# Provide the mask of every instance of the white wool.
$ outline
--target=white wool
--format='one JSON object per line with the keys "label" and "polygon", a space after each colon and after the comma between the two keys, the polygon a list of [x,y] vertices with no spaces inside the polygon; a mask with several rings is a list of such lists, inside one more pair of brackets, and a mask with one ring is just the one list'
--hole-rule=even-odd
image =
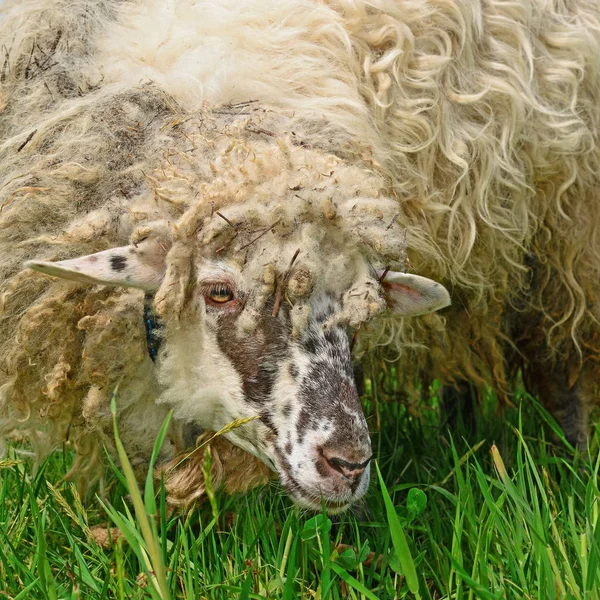
{"label": "white wool", "polygon": [[242,5],[237,1],[152,0],[122,3],[119,10],[119,25],[111,28],[99,42],[100,52],[95,62],[108,82],[135,86],[147,81],[155,82],[186,107],[193,110],[205,103],[212,105],[256,100],[300,112],[302,117],[322,120],[330,126],[340,126],[368,146],[375,144],[377,137],[368,117],[368,106],[360,92],[361,66],[353,52],[341,15],[328,5],[305,0],[247,0]]}

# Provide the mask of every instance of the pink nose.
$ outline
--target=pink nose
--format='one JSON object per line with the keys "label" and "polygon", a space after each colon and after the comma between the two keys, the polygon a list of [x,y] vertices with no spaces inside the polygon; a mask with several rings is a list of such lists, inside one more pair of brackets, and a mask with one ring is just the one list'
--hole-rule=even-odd
{"label": "pink nose", "polygon": [[367,459],[360,462],[355,462],[357,457],[348,457],[342,458],[333,453],[330,449],[323,447],[318,449],[329,469],[329,475],[340,474],[351,483],[358,481],[368,465],[372,457],[371,455]]}

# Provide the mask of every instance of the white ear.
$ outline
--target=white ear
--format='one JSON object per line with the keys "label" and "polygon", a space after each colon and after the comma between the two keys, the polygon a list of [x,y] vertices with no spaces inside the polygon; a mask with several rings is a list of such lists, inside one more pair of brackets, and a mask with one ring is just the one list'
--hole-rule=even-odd
{"label": "white ear", "polygon": [[143,241],[135,245],[120,247],[73,259],[57,262],[38,261],[34,260],[26,262],[24,266],[49,275],[79,282],[140,288],[147,291],[154,291],[159,287],[165,272],[165,259],[168,248],[152,239]]}
{"label": "white ear", "polygon": [[388,306],[392,312],[401,316],[416,316],[436,311],[451,304],[449,293],[441,284],[427,278],[411,274],[389,271],[381,283]]}

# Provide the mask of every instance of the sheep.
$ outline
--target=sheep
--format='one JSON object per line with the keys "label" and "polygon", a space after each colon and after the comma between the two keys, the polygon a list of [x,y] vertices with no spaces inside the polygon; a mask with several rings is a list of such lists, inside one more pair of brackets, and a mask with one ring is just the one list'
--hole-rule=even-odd
{"label": "sheep", "polygon": [[0,436],[20,430],[41,458],[68,439],[78,455],[71,473],[91,483],[101,472],[102,445],[112,448],[110,398],[117,393],[119,429],[128,452],[141,472],[147,464],[157,432],[170,409],[174,417],[160,458],[171,503],[186,506],[204,494],[202,439],[236,419],[245,423],[212,440],[213,482],[231,491],[250,489],[276,473],[290,497],[302,507],[340,512],[361,498],[368,488],[371,446],[352,373],[351,351],[398,361],[401,383],[407,389],[436,378],[448,386],[491,386],[508,402],[520,369],[530,390],[539,393],[574,445],[586,444],[588,410],[598,378],[600,207],[598,200],[600,12],[594,2],[411,0],[248,0],[241,11],[238,1],[9,0],[2,8],[0,247]]}

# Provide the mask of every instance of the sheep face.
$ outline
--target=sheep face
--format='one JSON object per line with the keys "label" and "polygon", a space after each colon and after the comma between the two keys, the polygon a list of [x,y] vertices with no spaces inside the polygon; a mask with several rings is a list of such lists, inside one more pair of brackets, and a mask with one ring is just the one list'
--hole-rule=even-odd
{"label": "sheep face", "polygon": [[245,288],[242,276],[231,266],[204,263],[199,270],[194,309],[186,315],[185,325],[165,326],[165,344],[158,362],[159,378],[165,390],[159,401],[168,403],[175,408],[175,417],[196,423],[205,428],[218,429],[237,418],[254,416],[259,418],[226,434],[230,440],[258,457],[278,472],[287,492],[302,506],[319,509],[322,497],[330,511],[342,510],[363,495],[368,485],[371,450],[369,436],[353,377],[349,343],[345,328],[326,324],[342,310],[339,301],[325,293],[314,293],[305,305],[310,316],[305,327],[296,335],[294,331],[292,309],[286,301],[275,314],[276,296],[269,299],[249,332],[241,327],[251,290]]}
{"label": "sheep face", "polygon": [[[449,297],[443,287],[424,278],[398,273],[387,274],[385,281],[363,261],[366,274],[359,294],[353,294],[351,288],[341,295],[326,281],[316,282],[311,291],[295,303],[276,286],[258,293],[255,279],[238,262],[205,258],[190,261],[194,266],[186,285],[185,302],[175,319],[165,312],[160,334],[162,343],[154,368],[161,387],[155,402],[170,405],[177,420],[206,429],[219,430],[235,419],[254,417],[251,421],[224,434],[235,444],[258,457],[279,474],[281,481],[296,504],[319,511],[322,501],[331,513],[342,511],[365,494],[369,480],[369,465],[372,455],[368,429],[354,382],[350,346],[344,316],[353,297],[369,297],[368,307],[374,312],[401,306],[403,314],[414,314],[447,306]],[[143,245],[107,251],[60,263],[29,262],[30,268],[80,281],[136,286],[151,292],[165,287],[165,270],[158,251]],[[155,310],[161,310],[160,289],[154,301]],[[285,275],[276,277],[281,285]]]}

